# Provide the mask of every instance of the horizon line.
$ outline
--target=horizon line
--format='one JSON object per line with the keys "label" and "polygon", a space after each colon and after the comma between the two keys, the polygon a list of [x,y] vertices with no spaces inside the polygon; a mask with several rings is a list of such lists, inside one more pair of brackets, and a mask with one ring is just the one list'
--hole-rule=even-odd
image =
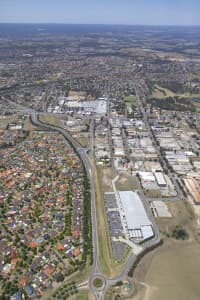
{"label": "horizon line", "polygon": [[167,27],[165,26],[172,27],[200,27],[200,24],[161,24],[129,24],[111,23],[74,23],[56,22],[1,22],[0,20],[0,25],[5,24],[24,25],[87,25],[107,26],[146,26],[151,27],[149,26],[157,27],[155,26]]}

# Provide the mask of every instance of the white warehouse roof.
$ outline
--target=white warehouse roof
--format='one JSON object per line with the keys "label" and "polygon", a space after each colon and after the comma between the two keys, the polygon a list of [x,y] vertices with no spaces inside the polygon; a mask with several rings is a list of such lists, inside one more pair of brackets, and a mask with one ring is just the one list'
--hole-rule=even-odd
{"label": "white warehouse roof", "polygon": [[152,172],[148,172],[140,171],[142,172],[138,172],[140,177],[143,181],[150,182],[155,182],[155,177],[154,177]]}
{"label": "white warehouse roof", "polygon": [[122,191],[118,192],[126,220],[128,228],[129,233],[131,237],[134,237],[135,233],[139,230],[140,231],[143,238],[143,239],[147,239],[153,237],[154,235],[152,227],[152,224],[148,217],[141,200],[139,196],[136,192],[128,191]]}
{"label": "white warehouse roof", "polygon": [[166,186],[166,181],[162,172],[155,172],[154,174],[157,182],[159,186]]}

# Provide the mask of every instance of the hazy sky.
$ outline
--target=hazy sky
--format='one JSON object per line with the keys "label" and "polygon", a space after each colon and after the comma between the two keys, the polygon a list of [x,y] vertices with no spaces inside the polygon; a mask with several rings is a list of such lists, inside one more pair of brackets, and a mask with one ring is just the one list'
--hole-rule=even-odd
{"label": "hazy sky", "polygon": [[170,24],[179,25],[200,25],[200,0],[0,0],[0,22],[17,22],[40,23],[67,23],[106,24],[133,24],[166,25]]}

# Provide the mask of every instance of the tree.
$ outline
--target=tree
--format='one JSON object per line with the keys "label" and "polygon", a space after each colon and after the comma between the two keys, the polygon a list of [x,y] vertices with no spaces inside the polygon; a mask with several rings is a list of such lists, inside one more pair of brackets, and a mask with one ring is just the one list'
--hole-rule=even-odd
{"label": "tree", "polygon": [[173,230],[172,233],[172,237],[178,240],[184,240],[188,239],[189,236],[185,229],[181,228],[178,224]]}

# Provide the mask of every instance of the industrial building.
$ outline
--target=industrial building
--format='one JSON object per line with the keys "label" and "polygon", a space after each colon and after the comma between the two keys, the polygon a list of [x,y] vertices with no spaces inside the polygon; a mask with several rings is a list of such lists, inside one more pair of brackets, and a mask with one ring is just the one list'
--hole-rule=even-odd
{"label": "industrial building", "polygon": [[190,177],[192,178],[186,177],[188,178],[184,178],[184,180],[185,186],[186,186],[189,193],[192,197],[194,201],[194,202],[196,205],[200,205],[200,181],[196,180],[197,179]]}
{"label": "industrial building", "polygon": [[120,191],[118,193],[120,204],[122,210],[123,220],[130,239],[131,239],[136,242],[141,242],[148,239],[152,238],[154,235],[152,224],[148,217],[143,205],[143,204],[137,192],[129,191]]}
{"label": "industrial building", "polygon": [[154,175],[156,179],[158,186],[162,187],[166,187],[167,183],[166,185],[166,181],[162,172],[155,172]]}
{"label": "industrial building", "polygon": [[[97,114],[101,116],[106,114],[107,112],[107,98],[102,98],[95,100],[85,101],[87,100],[82,101],[81,99],[71,98],[65,98],[65,97],[60,99],[59,104],[54,108],[53,112],[56,113],[68,113],[87,114]],[[52,112],[52,108],[51,108],[47,111]]]}

